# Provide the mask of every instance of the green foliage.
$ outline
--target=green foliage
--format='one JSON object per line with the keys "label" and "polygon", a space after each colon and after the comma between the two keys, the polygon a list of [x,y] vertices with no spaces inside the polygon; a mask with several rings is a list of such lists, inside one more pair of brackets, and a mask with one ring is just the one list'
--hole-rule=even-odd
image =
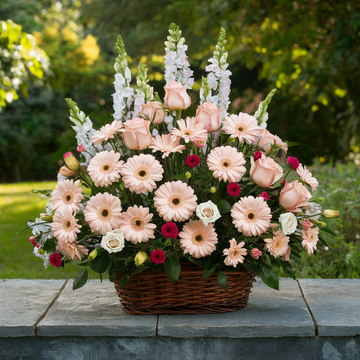
{"label": "green foliage", "polygon": [[178,280],[181,270],[181,266],[178,259],[174,259],[168,258],[165,260],[164,267],[164,268],[170,280],[174,283],[176,283]]}
{"label": "green foliage", "polygon": [[86,267],[85,267],[77,274],[73,282],[73,290],[79,289],[80,288],[85,285],[88,279],[88,272]]}

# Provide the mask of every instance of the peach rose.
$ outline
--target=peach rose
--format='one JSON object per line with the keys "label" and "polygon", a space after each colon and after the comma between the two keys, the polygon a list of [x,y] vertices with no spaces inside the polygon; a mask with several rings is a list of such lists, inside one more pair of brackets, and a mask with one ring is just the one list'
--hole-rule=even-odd
{"label": "peach rose", "polygon": [[127,148],[135,150],[141,150],[145,149],[149,147],[152,139],[149,129],[150,121],[138,118],[135,118],[131,120],[127,120],[124,124],[124,129],[121,129],[123,142]]}
{"label": "peach rose", "polygon": [[260,139],[258,143],[258,146],[263,149],[266,154],[270,152],[272,143],[273,144],[275,144],[281,147],[282,150],[286,153],[288,149],[287,143],[284,142],[276,135],[271,134],[270,132],[263,128],[262,133]]}
{"label": "peach rose", "polygon": [[158,101],[151,101],[146,104],[142,105],[142,109],[140,113],[145,115],[148,116],[149,120],[153,122],[154,125],[157,125],[163,123],[165,118],[165,113],[162,104]]}
{"label": "peach rose", "polygon": [[286,183],[280,194],[279,199],[280,204],[284,207],[287,211],[296,213],[300,211],[300,207],[304,207],[308,205],[308,200],[312,197],[311,193],[307,190],[305,186],[300,183],[296,180],[290,183]]}
{"label": "peach rose", "polygon": [[72,176],[76,175],[79,172],[71,170],[66,167],[67,166],[62,166],[59,171],[59,173],[63,176],[69,177]]}
{"label": "peach rose", "polygon": [[195,115],[199,122],[204,124],[205,129],[209,132],[213,132],[217,130],[220,126],[220,114],[222,110],[223,109],[218,109],[216,105],[210,102],[205,102],[197,108],[196,115]]}
{"label": "peach rose", "polygon": [[187,94],[186,90],[186,86],[184,86],[180,83],[175,81],[172,81],[169,83],[164,87],[165,91],[165,96],[164,100],[167,107],[171,110],[180,110],[187,109],[191,104],[191,99],[189,95]]}
{"label": "peach rose", "polygon": [[271,158],[265,156],[261,156],[263,157],[255,161],[251,156],[251,161],[250,176],[254,182],[258,185],[263,188],[268,188],[281,178],[283,175],[283,171],[281,167]]}

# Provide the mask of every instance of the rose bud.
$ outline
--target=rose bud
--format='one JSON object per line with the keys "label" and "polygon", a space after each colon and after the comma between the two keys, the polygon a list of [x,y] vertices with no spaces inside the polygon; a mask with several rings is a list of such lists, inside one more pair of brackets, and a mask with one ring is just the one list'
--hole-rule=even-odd
{"label": "rose bud", "polygon": [[195,117],[196,116],[198,118],[199,122],[204,124],[205,129],[209,132],[213,132],[217,130],[220,126],[220,116],[222,109],[218,109],[216,105],[210,102],[205,102],[197,108]]}
{"label": "rose bud", "polygon": [[150,121],[138,118],[135,118],[131,120],[127,120],[124,124],[124,129],[121,129],[123,141],[126,147],[133,150],[144,150],[150,146],[152,137],[150,133],[149,127],[150,125]]}
{"label": "rose bud", "polygon": [[64,176],[68,177],[73,176],[77,174],[77,171],[73,171],[66,167],[67,166],[62,166],[59,171],[59,173],[63,176]]}
{"label": "rose bud", "polygon": [[66,165],[69,170],[75,171],[79,170],[80,166],[80,164],[79,162],[74,156],[71,152],[66,152],[63,157]]}
{"label": "rose bud", "polygon": [[146,260],[148,257],[148,255],[143,251],[141,251],[137,253],[134,260],[135,261],[135,265],[138,266],[142,265]]}
{"label": "rose bud", "polygon": [[339,211],[332,210],[328,209],[327,209],[323,211],[323,216],[325,216],[327,218],[337,218],[339,215]]}
{"label": "rose bud", "polygon": [[171,110],[180,110],[187,109],[191,104],[191,99],[189,95],[187,94],[186,90],[186,86],[184,86],[180,83],[175,81],[172,81],[169,83],[164,87],[165,91],[165,96],[164,100],[167,107]]}
{"label": "rose bud", "polygon": [[250,176],[254,182],[258,185],[263,188],[268,188],[281,178],[283,175],[283,171],[280,165],[279,165],[271,158],[265,156],[255,161],[251,156],[251,161]]}
{"label": "rose bud", "polygon": [[146,115],[153,124],[156,125],[163,123],[165,118],[165,113],[162,104],[158,101],[151,101],[146,104],[142,105],[142,109],[140,112],[141,114]]}

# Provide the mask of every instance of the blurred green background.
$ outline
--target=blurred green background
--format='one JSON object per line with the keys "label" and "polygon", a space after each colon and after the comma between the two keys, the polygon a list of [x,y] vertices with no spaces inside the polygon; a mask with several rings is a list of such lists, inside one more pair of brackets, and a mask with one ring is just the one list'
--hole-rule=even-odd
{"label": "blurred green background", "polygon": [[[28,193],[31,188],[55,187],[55,183],[35,184],[30,181],[54,181],[61,162],[48,164],[51,154],[66,144],[74,135],[70,126],[68,108],[64,98],[71,97],[86,114],[100,108],[93,122],[98,125],[112,113],[112,102],[116,37],[119,33],[123,37],[134,79],[137,73],[138,61],[143,61],[149,69],[150,84],[162,97],[164,84],[163,69],[164,43],[169,25],[172,21],[179,25],[189,47],[187,53],[196,81],[191,94],[194,105],[198,102],[201,77],[217,41],[221,26],[227,31],[229,69],[232,73],[231,113],[242,111],[253,114],[259,103],[275,86],[278,90],[269,107],[268,130],[286,140],[302,144],[291,148],[290,155],[295,156],[304,164],[312,165],[313,174],[322,182],[317,194],[327,195],[325,207],[340,210],[341,218],[329,225],[340,234],[338,239],[329,238],[329,250],[322,250],[321,256],[303,259],[306,266],[302,272],[302,276],[337,277],[359,277],[360,267],[358,218],[360,211],[359,188],[360,140],[360,4],[356,1],[323,1],[197,0],[169,0],[128,1],[98,0],[75,1],[33,0],[1,0],[0,5],[0,151],[0,206],[0,277],[62,277],[67,275],[54,269],[41,273],[42,261],[31,255],[31,244],[27,242],[29,232],[13,235],[25,226],[26,220],[36,217],[44,202],[35,195]],[[78,272],[69,268],[69,276]]]}

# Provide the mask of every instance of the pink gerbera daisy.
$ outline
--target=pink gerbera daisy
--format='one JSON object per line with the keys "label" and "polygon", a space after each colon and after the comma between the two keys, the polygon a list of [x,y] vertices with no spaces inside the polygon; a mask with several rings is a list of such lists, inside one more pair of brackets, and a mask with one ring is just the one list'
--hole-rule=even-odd
{"label": "pink gerbera daisy", "polygon": [[55,189],[52,193],[51,201],[51,205],[53,210],[59,210],[67,208],[71,209],[71,212],[73,212],[80,209],[81,202],[84,198],[82,194],[82,188],[78,188],[79,183],[80,185],[80,180],[75,181],[66,179],[66,180],[62,181],[58,183]]}
{"label": "pink gerbera daisy", "polygon": [[247,253],[247,249],[245,247],[244,249],[245,242],[240,242],[238,245],[236,241],[234,238],[229,241],[230,243],[230,247],[229,249],[225,249],[223,250],[223,254],[228,256],[224,259],[224,261],[225,265],[230,266],[236,267],[239,263],[243,263],[244,259],[244,257]]}
{"label": "pink gerbera daisy", "polygon": [[272,218],[271,211],[265,200],[261,197],[255,198],[253,196],[249,196],[243,198],[233,205],[231,212],[233,223],[240,233],[241,232],[246,236],[257,236],[262,234],[267,231],[270,226],[270,219]]}
{"label": "pink gerbera daisy", "polygon": [[121,204],[120,199],[108,193],[103,194],[99,193],[91,197],[86,206],[84,212],[85,220],[89,225],[92,232],[98,232],[102,235],[104,235],[111,230],[119,228],[121,215]]}
{"label": "pink gerbera daisy", "polygon": [[244,166],[246,162],[242,153],[238,152],[235,147],[227,146],[222,146],[214,149],[210,152],[207,159],[207,163],[210,170],[213,171],[213,176],[221,180],[233,182],[239,182],[247,170]]}
{"label": "pink gerbera daisy", "polygon": [[97,154],[91,159],[89,164],[87,168],[89,174],[96,186],[107,186],[119,181],[120,177],[120,170],[123,163],[122,159],[119,162],[120,153],[115,153],[113,150],[109,151],[103,151]]}
{"label": "pink gerbera daisy", "polygon": [[311,228],[304,230],[302,230],[302,240],[303,238],[302,244],[304,248],[308,251],[308,255],[310,255],[318,248],[316,247],[318,240],[319,229],[320,228],[316,227],[315,228]]}
{"label": "pink gerbera daisy", "polygon": [[312,191],[316,190],[319,184],[316,178],[312,176],[312,173],[308,170],[307,170],[306,166],[302,166],[302,164],[300,164],[297,169],[296,172],[302,181],[306,183],[311,187]]}
{"label": "pink gerbera daisy", "polygon": [[222,127],[226,134],[230,134],[230,137],[237,137],[241,143],[245,141],[249,144],[255,143],[257,139],[260,135],[261,129],[262,128],[258,126],[258,122],[255,117],[245,113],[240,112],[239,115],[231,115],[225,118]]}
{"label": "pink gerbera daisy", "polygon": [[76,259],[80,260],[88,255],[88,250],[85,246],[81,245],[77,245],[76,243],[68,243],[64,241],[59,241],[57,246],[56,249],[62,253],[64,255],[69,257],[69,259],[74,260]]}
{"label": "pink gerbera daisy", "polygon": [[97,131],[96,131],[91,140],[96,144],[99,144],[103,142],[108,140],[110,138],[114,138],[114,137],[119,131],[123,126],[122,122],[120,121],[114,120],[111,124],[107,124],[102,127]]}
{"label": "pink gerbera daisy", "polygon": [[155,181],[161,181],[163,177],[163,173],[164,171],[159,161],[155,159],[155,157],[149,154],[140,154],[128,159],[124,165],[121,170],[122,179],[126,188],[130,188],[128,189],[132,192],[136,192],[138,194],[147,192],[152,192],[157,186]]}
{"label": "pink gerbera daisy", "polygon": [[192,188],[179,180],[180,181],[167,182],[159,187],[155,192],[154,201],[155,208],[161,217],[166,221],[184,221],[189,219],[193,214],[196,209],[197,203],[196,204],[197,198]]}
{"label": "pink gerbera daisy", "polygon": [[79,221],[74,216],[72,211],[70,207],[66,208],[60,209],[55,212],[53,217],[53,221],[51,224],[51,228],[53,232],[55,237],[60,241],[68,242],[69,243],[76,242],[77,238],[77,233],[79,233],[82,226],[76,223]]}
{"label": "pink gerbera daisy", "polygon": [[272,238],[268,238],[264,239],[265,243],[264,250],[268,251],[275,258],[285,255],[287,252],[289,247],[288,244],[290,238],[284,234],[281,230],[280,230],[275,233],[275,236]]}
{"label": "pink gerbera daisy", "polygon": [[172,135],[178,136],[184,139],[187,144],[190,141],[194,142],[195,141],[202,141],[207,142],[207,132],[203,124],[198,122],[198,119],[194,118],[187,117],[185,121],[181,119],[181,120],[176,121],[180,129],[174,128],[172,130]]}
{"label": "pink gerbera daisy", "polygon": [[164,158],[168,156],[172,153],[177,152],[182,153],[182,150],[186,150],[186,146],[180,144],[181,137],[176,136],[169,134],[165,134],[161,135],[156,135],[156,137],[151,139],[151,144],[149,147],[153,152],[160,151],[163,153],[161,158]]}
{"label": "pink gerbera daisy", "polygon": [[190,220],[189,223],[185,224],[182,230],[179,234],[180,240],[180,245],[183,250],[185,254],[188,253],[195,258],[204,257],[211,254],[216,248],[215,244],[218,242],[217,235],[214,228],[212,224],[205,226],[201,220],[197,221]]}
{"label": "pink gerbera daisy", "polygon": [[149,213],[149,208],[145,208],[141,206],[134,205],[134,207],[129,207],[126,212],[122,213],[119,229],[123,232],[126,240],[130,241],[134,244],[143,242],[147,242],[150,238],[151,239],[155,238],[154,231],[156,225],[148,222],[152,219],[153,215]]}

